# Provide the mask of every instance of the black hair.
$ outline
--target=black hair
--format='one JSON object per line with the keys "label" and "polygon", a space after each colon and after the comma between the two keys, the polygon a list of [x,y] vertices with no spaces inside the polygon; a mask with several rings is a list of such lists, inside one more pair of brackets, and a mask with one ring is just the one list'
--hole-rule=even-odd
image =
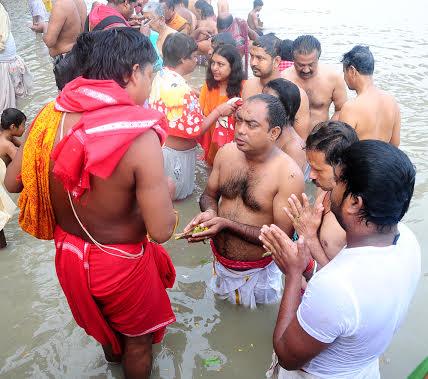
{"label": "black hair", "polygon": [[227,44],[233,45],[234,47],[238,47],[237,46],[235,39],[234,39],[232,34],[228,32],[224,32],[214,35],[211,39],[211,43],[214,49],[218,46],[222,45]]}
{"label": "black hair", "polygon": [[165,0],[163,1],[162,1],[168,9],[175,9],[175,6],[176,4],[174,0]]}
{"label": "black hair", "polygon": [[341,162],[341,170],[339,180],[345,184],[344,200],[348,195],[355,197],[361,196],[363,203],[363,207],[360,212],[360,219],[366,223],[374,223],[379,233],[388,232],[403,218],[408,209],[414,190],[416,172],[414,167],[407,155],[396,147],[388,143],[377,140],[365,140],[353,144],[343,152]]}
{"label": "black hair", "polygon": [[283,105],[285,110],[286,116],[286,121],[283,126],[292,126],[294,125],[296,113],[298,112],[301,102],[300,90],[295,84],[288,80],[282,78],[278,78],[270,81],[265,85],[265,88],[269,88],[276,92],[278,96],[277,96]]}
{"label": "black hair", "polygon": [[201,6],[202,8],[205,4],[209,4],[204,0],[197,0],[194,5],[195,8],[197,9],[201,9]]}
{"label": "black hair", "polygon": [[311,54],[315,49],[318,53],[318,58],[320,57],[321,53],[321,45],[318,39],[311,35],[303,35],[295,39],[293,43],[293,54],[299,54],[306,55]]}
{"label": "black hair", "polygon": [[[231,73],[229,77],[226,91],[229,98],[240,97],[242,88],[242,82],[244,78],[243,68],[242,63],[242,59],[236,47],[232,45],[227,44],[223,44],[216,47],[213,52],[212,57],[215,54],[219,55],[225,58],[229,63],[231,67]],[[207,75],[206,82],[209,90],[210,89],[218,88],[219,84],[214,78],[211,69],[212,58],[211,56],[207,69]]]}
{"label": "black hair", "polygon": [[181,64],[183,59],[188,59],[198,48],[196,43],[194,39],[182,33],[174,33],[167,36],[162,47],[162,53],[163,57],[164,65],[168,67],[176,67]]}
{"label": "black hair", "polygon": [[248,102],[260,101],[265,103],[268,111],[267,113],[267,117],[269,125],[269,130],[275,127],[279,126],[282,132],[282,127],[286,122],[286,113],[284,108],[280,100],[276,97],[271,95],[265,94],[258,94],[251,97],[246,100]]}
{"label": "black hair", "polygon": [[109,79],[113,80],[123,88],[127,85],[126,78],[131,75],[135,64],[138,64],[142,70],[149,64],[154,64],[157,59],[157,54],[149,39],[137,30],[125,27],[96,32],[84,33],[79,36],[76,42],[76,63],[81,69],[81,74],[84,78],[89,79],[105,80]]}
{"label": "black hair", "polygon": [[286,39],[281,41],[279,47],[281,59],[284,61],[292,61],[294,60],[293,55],[293,41],[288,39]]}
{"label": "black hair", "polygon": [[265,52],[273,58],[280,56],[280,45],[281,41],[275,34],[271,33],[269,34],[260,36],[254,41],[253,42],[253,46],[255,47],[259,47],[265,50]]}
{"label": "black hair", "polygon": [[70,82],[76,78],[81,75],[81,68],[76,63],[76,52],[77,48],[75,44],[69,53],[68,53],[60,60],[54,64],[53,72],[54,74],[56,84],[59,91],[60,91],[64,88],[66,84]]}
{"label": "black hair", "polygon": [[350,51],[343,55],[342,63],[345,69],[347,69],[351,66],[355,67],[358,72],[363,75],[372,75],[374,71],[374,63],[375,63],[373,55],[370,50],[368,46],[357,45],[350,50]]}
{"label": "black hair", "polygon": [[201,18],[204,19],[208,18],[209,17],[215,16],[214,9],[210,4],[203,0],[198,0],[195,4],[195,8],[199,9],[201,12]]}
{"label": "black hair", "polygon": [[2,112],[1,117],[1,128],[4,130],[8,130],[13,125],[15,125],[15,127],[19,127],[22,123],[26,121],[27,119],[26,115],[21,111],[15,108],[7,108]]}
{"label": "black hair", "polygon": [[230,14],[222,14],[224,15],[219,15],[217,19],[217,25],[218,31],[226,30],[228,28],[232,25],[233,21],[234,20],[232,15]]}
{"label": "black hair", "polygon": [[253,9],[255,9],[257,7],[263,7],[264,4],[262,0],[254,0],[253,5]]}
{"label": "black hair", "polygon": [[359,141],[356,131],[351,126],[346,123],[338,121],[327,121],[318,123],[306,139],[306,151],[319,151],[325,153],[325,162],[330,165],[334,166],[340,163],[343,151],[354,143]]}

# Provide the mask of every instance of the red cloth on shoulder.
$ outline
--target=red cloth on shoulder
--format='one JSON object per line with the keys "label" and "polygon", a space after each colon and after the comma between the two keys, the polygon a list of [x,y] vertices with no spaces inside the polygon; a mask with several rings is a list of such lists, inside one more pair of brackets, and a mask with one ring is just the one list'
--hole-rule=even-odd
{"label": "red cloth on shoulder", "polygon": [[101,4],[94,7],[89,14],[89,28],[91,32],[101,21],[110,16],[117,16],[124,20],[124,24],[113,24],[109,25],[106,29],[117,27],[123,27],[125,23],[125,25],[129,27],[131,26],[127,21],[115,8],[102,4]]}
{"label": "red cloth on shoulder", "polygon": [[288,61],[282,60],[279,66],[279,71],[281,72],[294,65],[294,62],[292,61]]}
{"label": "red cloth on shoulder", "polygon": [[119,355],[123,352],[117,332],[131,337],[153,333],[153,343],[158,343],[162,341],[167,326],[176,320],[165,288],[171,288],[175,280],[175,269],[169,256],[162,246],[146,241],[137,244],[117,245],[109,245],[104,249],[108,251],[110,246],[136,255],[144,248],[144,255],[133,259],[121,255],[115,250],[111,250],[116,256],[111,255],[101,250],[96,246],[66,232],[57,225],[54,236],[56,248],[55,264],[59,281],[77,324],[104,346],[112,345],[113,353]]}
{"label": "red cloth on shoulder", "polygon": [[112,80],[90,80],[79,77],[66,85],[56,100],[55,108],[61,112],[78,113],[84,113],[79,121],[56,146],[51,157],[55,161],[53,172],[57,178],[61,180],[66,190],[72,193],[75,198],[79,198],[86,190],[90,190],[90,174],[105,179],[110,176],[134,140],[139,136],[149,130],[154,130],[159,137],[161,146],[165,141],[168,124],[164,115],[152,109],[146,109],[134,103],[125,90]]}

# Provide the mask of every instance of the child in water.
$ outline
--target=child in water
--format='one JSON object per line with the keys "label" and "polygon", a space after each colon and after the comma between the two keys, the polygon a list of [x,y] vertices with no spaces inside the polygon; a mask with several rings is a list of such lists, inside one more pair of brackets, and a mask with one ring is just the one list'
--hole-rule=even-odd
{"label": "child in water", "polygon": [[3,111],[0,123],[1,127],[0,136],[0,214],[0,248],[4,248],[7,245],[3,229],[5,225],[11,217],[16,206],[15,205],[3,187],[4,180],[6,172],[6,167],[14,157],[21,143],[17,138],[22,136],[25,130],[25,124],[27,119],[24,113],[17,109],[13,108],[8,108]]}

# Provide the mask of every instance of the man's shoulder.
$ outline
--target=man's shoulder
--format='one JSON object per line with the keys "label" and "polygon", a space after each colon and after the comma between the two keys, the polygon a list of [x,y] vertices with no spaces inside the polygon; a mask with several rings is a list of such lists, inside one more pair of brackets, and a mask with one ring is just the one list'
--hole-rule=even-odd
{"label": "man's shoulder", "polygon": [[302,171],[296,162],[289,155],[282,151],[283,150],[277,149],[280,150],[276,158],[276,166],[277,170],[278,178],[280,178],[280,183],[284,183],[287,186],[294,185],[298,185],[304,183],[304,176]]}

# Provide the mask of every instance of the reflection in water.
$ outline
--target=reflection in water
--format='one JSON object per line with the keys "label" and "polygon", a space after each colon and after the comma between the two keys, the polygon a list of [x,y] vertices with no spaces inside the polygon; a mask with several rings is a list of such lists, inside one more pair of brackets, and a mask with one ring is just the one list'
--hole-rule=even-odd
{"label": "reflection in water", "polygon": [[[424,210],[428,209],[428,163],[424,156],[427,152],[428,138],[425,124],[428,93],[428,34],[418,8],[405,7],[383,0],[348,15],[346,7],[348,3],[333,1],[331,6],[311,0],[303,4],[293,4],[293,9],[282,6],[275,0],[265,0],[264,22],[281,36],[292,38],[304,33],[312,33],[320,38],[323,48],[322,59],[340,69],[341,54],[358,42],[370,45],[376,60],[375,79],[379,86],[395,95],[400,102],[402,114],[402,147],[410,156],[417,167],[418,174],[414,200],[410,211],[405,220],[416,233],[423,248],[428,247],[428,237],[424,227]],[[2,306],[0,354],[0,377],[8,378],[122,378],[120,367],[106,365],[99,346],[80,329],[76,327],[57,280],[54,267],[54,249],[52,244],[35,240],[22,233],[15,220],[6,226],[6,236],[10,246],[0,253],[0,302]],[[177,323],[171,326],[163,343],[155,348],[153,378],[171,379],[208,378],[262,378],[271,358],[272,346],[271,339],[278,306],[267,306],[251,311],[215,300],[206,283],[212,272],[211,255],[208,245],[188,245],[182,241],[171,241],[166,245],[177,268],[177,282],[169,294],[177,317]],[[30,21],[25,0],[2,0],[11,16],[14,36],[21,56],[26,60],[35,76],[33,95],[19,104],[31,121],[42,105],[55,97],[56,91],[50,58],[40,36],[34,36],[27,26]],[[425,300],[428,296],[428,276],[424,275],[407,320],[382,360],[382,373],[385,378],[403,378],[425,357],[428,332],[425,323],[428,318]],[[181,228],[197,211],[197,197],[202,192],[207,175],[206,169],[202,164],[197,167],[197,191],[191,198],[176,205],[181,215]],[[232,7],[242,18],[249,9],[251,0],[232,2]],[[199,69],[193,77],[193,84],[199,84],[205,69]],[[426,258],[423,262],[423,272],[428,273]],[[381,11],[385,16],[380,21],[378,15]]]}

